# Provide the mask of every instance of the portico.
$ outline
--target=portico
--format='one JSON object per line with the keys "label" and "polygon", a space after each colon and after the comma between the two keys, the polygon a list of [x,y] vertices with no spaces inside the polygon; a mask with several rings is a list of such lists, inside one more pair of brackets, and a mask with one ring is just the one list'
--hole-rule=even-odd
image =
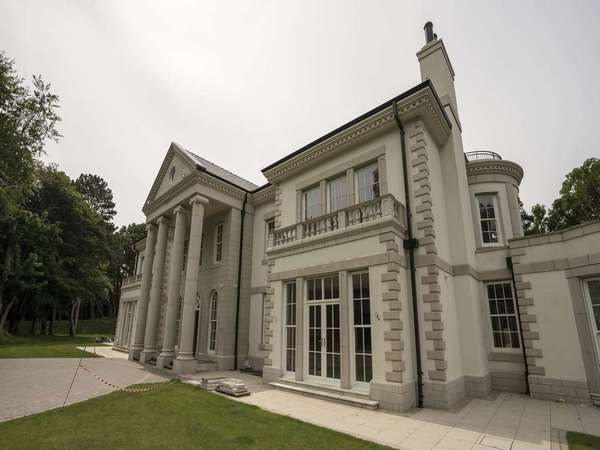
{"label": "portico", "polygon": [[[252,214],[252,209],[244,206],[243,199],[249,190],[209,176],[198,162],[203,160],[173,144],[165,160],[143,209],[146,214],[148,231],[140,275],[141,279],[136,308],[137,319],[129,352],[130,359],[172,370],[177,373],[195,373],[199,361],[213,363],[215,368],[234,368],[236,348],[240,359],[247,356],[247,343],[235,341],[236,316],[240,308],[236,303],[239,277],[236,262],[240,254],[241,232],[251,233],[251,224],[241,229],[241,214]],[[247,328],[247,322],[237,320],[237,326]],[[242,280],[242,288],[249,288],[249,280]]]}

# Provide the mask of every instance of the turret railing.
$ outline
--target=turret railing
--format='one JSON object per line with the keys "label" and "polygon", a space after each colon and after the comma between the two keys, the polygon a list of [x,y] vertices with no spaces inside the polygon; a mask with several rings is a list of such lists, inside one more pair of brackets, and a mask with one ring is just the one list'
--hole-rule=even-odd
{"label": "turret railing", "polygon": [[464,153],[466,162],[488,159],[493,159],[502,160],[502,157],[498,154],[494,152],[490,151],[471,151],[473,152],[468,152]]}
{"label": "turret railing", "polygon": [[305,239],[327,234],[334,231],[348,228],[387,216],[394,217],[405,225],[405,207],[389,193],[381,197],[344,208],[318,217],[312,218],[296,224],[275,230],[271,236],[271,241],[266,246],[273,248]]}

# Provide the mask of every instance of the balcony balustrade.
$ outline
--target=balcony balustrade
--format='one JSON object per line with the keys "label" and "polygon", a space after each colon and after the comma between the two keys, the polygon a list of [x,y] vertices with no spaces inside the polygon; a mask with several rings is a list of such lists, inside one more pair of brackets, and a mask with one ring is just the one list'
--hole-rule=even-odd
{"label": "balcony balustrade", "polygon": [[137,283],[141,282],[142,276],[141,274],[137,274],[128,277],[124,279],[122,283],[122,287],[131,285]]}
{"label": "balcony balustrade", "polygon": [[323,235],[338,230],[346,229],[384,217],[391,216],[399,220],[401,224],[405,225],[405,207],[390,194],[386,195],[330,213],[314,218],[308,219],[302,222],[275,230],[271,238],[272,242],[268,242],[268,247],[275,248],[305,239]]}

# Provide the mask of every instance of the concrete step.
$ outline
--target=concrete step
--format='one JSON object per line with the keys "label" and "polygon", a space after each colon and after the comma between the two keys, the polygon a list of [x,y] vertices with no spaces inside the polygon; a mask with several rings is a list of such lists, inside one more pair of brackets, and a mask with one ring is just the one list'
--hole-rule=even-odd
{"label": "concrete step", "polygon": [[196,372],[209,372],[216,371],[218,370],[218,366],[216,363],[207,361],[198,361],[197,368]]}
{"label": "concrete step", "polygon": [[275,388],[294,393],[323,399],[351,406],[359,407],[373,410],[378,408],[379,402],[369,399],[367,394],[346,392],[341,389],[320,386],[316,387],[305,383],[291,382],[287,380],[277,380],[268,384]]}

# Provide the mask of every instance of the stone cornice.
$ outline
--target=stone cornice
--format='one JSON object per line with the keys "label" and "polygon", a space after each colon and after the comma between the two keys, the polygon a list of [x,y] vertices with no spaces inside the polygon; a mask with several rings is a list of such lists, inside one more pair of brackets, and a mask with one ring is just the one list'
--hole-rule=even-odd
{"label": "stone cornice", "polygon": [[271,185],[253,194],[252,195],[252,200],[255,206],[275,200],[275,186]]}
{"label": "stone cornice", "polygon": [[243,200],[245,193],[242,189],[239,189],[229,184],[216,179],[205,173],[201,172],[196,172],[191,174],[172,188],[157,198],[150,201],[145,204],[142,210],[144,214],[148,215],[177,195],[195,184],[207,186],[217,191],[222,192],[230,196],[239,200]]}
{"label": "stone cornice", "polygon": [[[393,108],[391,104],[390,106],[375,113],[356,124],[341,131],[337,134],[307,149],[300,154],[281,163],[264,172],[268,180],[273,182],[296,171],[304,168],[321,159],[380,132],[389,127],[396,126],[394,122]],[[449,136],[451,130],[433,90],[428,86],[400,101],[397,104],[401,120],[406,121],[421,117],[427,128],[438,145],[445,143]]]}
{"label": "stone cornice", "polygon": [[[476,175],[493,174],[507,175],[513,178],[517,183],[519,185],[523,177],[523,170],[521,166],[511,161],[495,159],[485,159],[466,162],[467,176],[471,177]],[[471,179],[468,184],[473,184]]]}

